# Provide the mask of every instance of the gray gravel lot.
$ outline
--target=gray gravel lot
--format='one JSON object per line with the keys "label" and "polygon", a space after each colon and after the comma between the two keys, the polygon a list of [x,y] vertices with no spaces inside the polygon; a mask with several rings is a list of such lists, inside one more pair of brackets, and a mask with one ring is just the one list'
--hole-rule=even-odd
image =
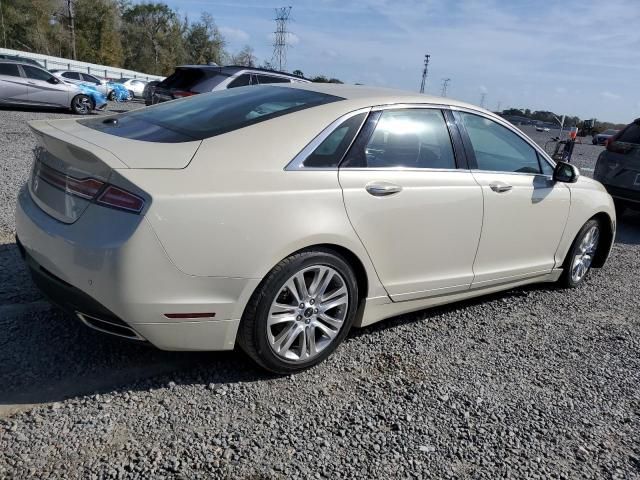
{"label": "gray gravel lot", "polygon": [[[640,302],[637,293],[640,258],[640,215],[627,215],[621,223],[612,255],[605,269],[592,272],[586,284],[575,290],[560,290],[548,285],[513,290],[486,298],[398,317],[353,333],[325,364],[295,377],[275,378],[258,369],[240,352],[194,354],[163,352],[118,340],[90,331],[44,302],[25,273],[11,239],[13,201],[28,172],[33,142],[24,123],[27,119],[69,116],[64,114],[0,111],[0,146],[1,177],[0,248],[0,478],[357,478],[640,478]],[[588,175],[602,146],[577,145],[574,161]],[[551,136],[526,130],[540,144]]]}

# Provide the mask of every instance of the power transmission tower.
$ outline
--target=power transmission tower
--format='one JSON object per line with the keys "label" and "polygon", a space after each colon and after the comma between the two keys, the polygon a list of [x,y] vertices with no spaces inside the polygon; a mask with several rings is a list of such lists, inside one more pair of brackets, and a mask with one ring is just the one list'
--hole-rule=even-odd
{"label": "power transmission tower", "polygon": [[287,30],[287,25],[292,7],[288,5],[288,7],[275,8],[276,14],[276,30],[274,33],[274,49],[272,59],[272,64],[277,65],[279,70],[282,71],[286,66],[286,61],[287,39],[289,33]]}
{"label": "power transmission tower", "polygon": [[74,19],[73,4],[72,0],[67,0],[68,13],[69,17],[70,40],[71,46],[72,59],[77,59],[76,52],[76,45],[75,30]]}
{"label": "power transmission tower", "polygon": [[429,54],[426,54],[424,60],[424,69],[423,69],[421,85],[420,89],[420,93],[424,93],[425,89],[426,81],[428,73],[428,67],[430,56]]}
{"label": "power transmission tower", "polygon": [[445,97],[447,96],[447,92],[448,86],[451,80],[450,78],[445,78],[444,80],[443,78],[442,84],[441,97]]}
{"label": "power transmission tower", "polygon": [[486,97],[487,94],[484,91],[481,95],[480,103],[480,107],[483,108],[484,108]]}
{"label": "power transmission tower", "polygon": [[501,101],[498,101],[497,104],[496,108],[496,112],[501,112],[500,107],[501,109]]}

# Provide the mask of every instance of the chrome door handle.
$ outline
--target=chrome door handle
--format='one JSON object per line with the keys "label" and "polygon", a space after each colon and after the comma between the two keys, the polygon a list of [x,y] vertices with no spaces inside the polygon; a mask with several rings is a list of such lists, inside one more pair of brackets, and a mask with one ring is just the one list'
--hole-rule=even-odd
{"label": "chrome door handle", "polygon": [[494,182],[489,185],[491,189],[495,192],[500,193],[508,192],[509,191],[513,188],[512,185],[500,182]]}
{"label": "chrome door handle", "polygon": [[375,183],[366,184],[365,188],[370,195],[381,197],[392,195],[401,192],[402,187],[398,185],[386,182],[375,182]]}

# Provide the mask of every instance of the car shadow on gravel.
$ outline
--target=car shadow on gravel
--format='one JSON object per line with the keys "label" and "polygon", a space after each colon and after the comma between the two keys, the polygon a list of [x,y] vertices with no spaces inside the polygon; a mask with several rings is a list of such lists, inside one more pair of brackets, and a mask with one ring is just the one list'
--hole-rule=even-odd
{"label": "car shadow on gravel", "polygon": [[640,245],[640,212],[627,212],[622,216],[617,219],[618,222],[616,236],[616,243],[631,245]]}

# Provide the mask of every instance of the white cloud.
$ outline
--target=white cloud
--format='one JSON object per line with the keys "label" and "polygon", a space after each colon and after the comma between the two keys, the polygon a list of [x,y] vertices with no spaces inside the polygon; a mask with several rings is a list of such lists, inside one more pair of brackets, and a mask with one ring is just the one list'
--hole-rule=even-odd
{"label": "white cloud", "polygon": [[241,29],[237,29],[230,27],[223,27],[225,26],[219,28],[220,33],[229,41],[239,43],[245,43],[249,41],[250,37],[248,33]]}
{"label": "white cloud", "polygon": [[605,98],[611,100],[618,100],[622,97],[619,95],[608,91],[604,91],[600,94]]}

